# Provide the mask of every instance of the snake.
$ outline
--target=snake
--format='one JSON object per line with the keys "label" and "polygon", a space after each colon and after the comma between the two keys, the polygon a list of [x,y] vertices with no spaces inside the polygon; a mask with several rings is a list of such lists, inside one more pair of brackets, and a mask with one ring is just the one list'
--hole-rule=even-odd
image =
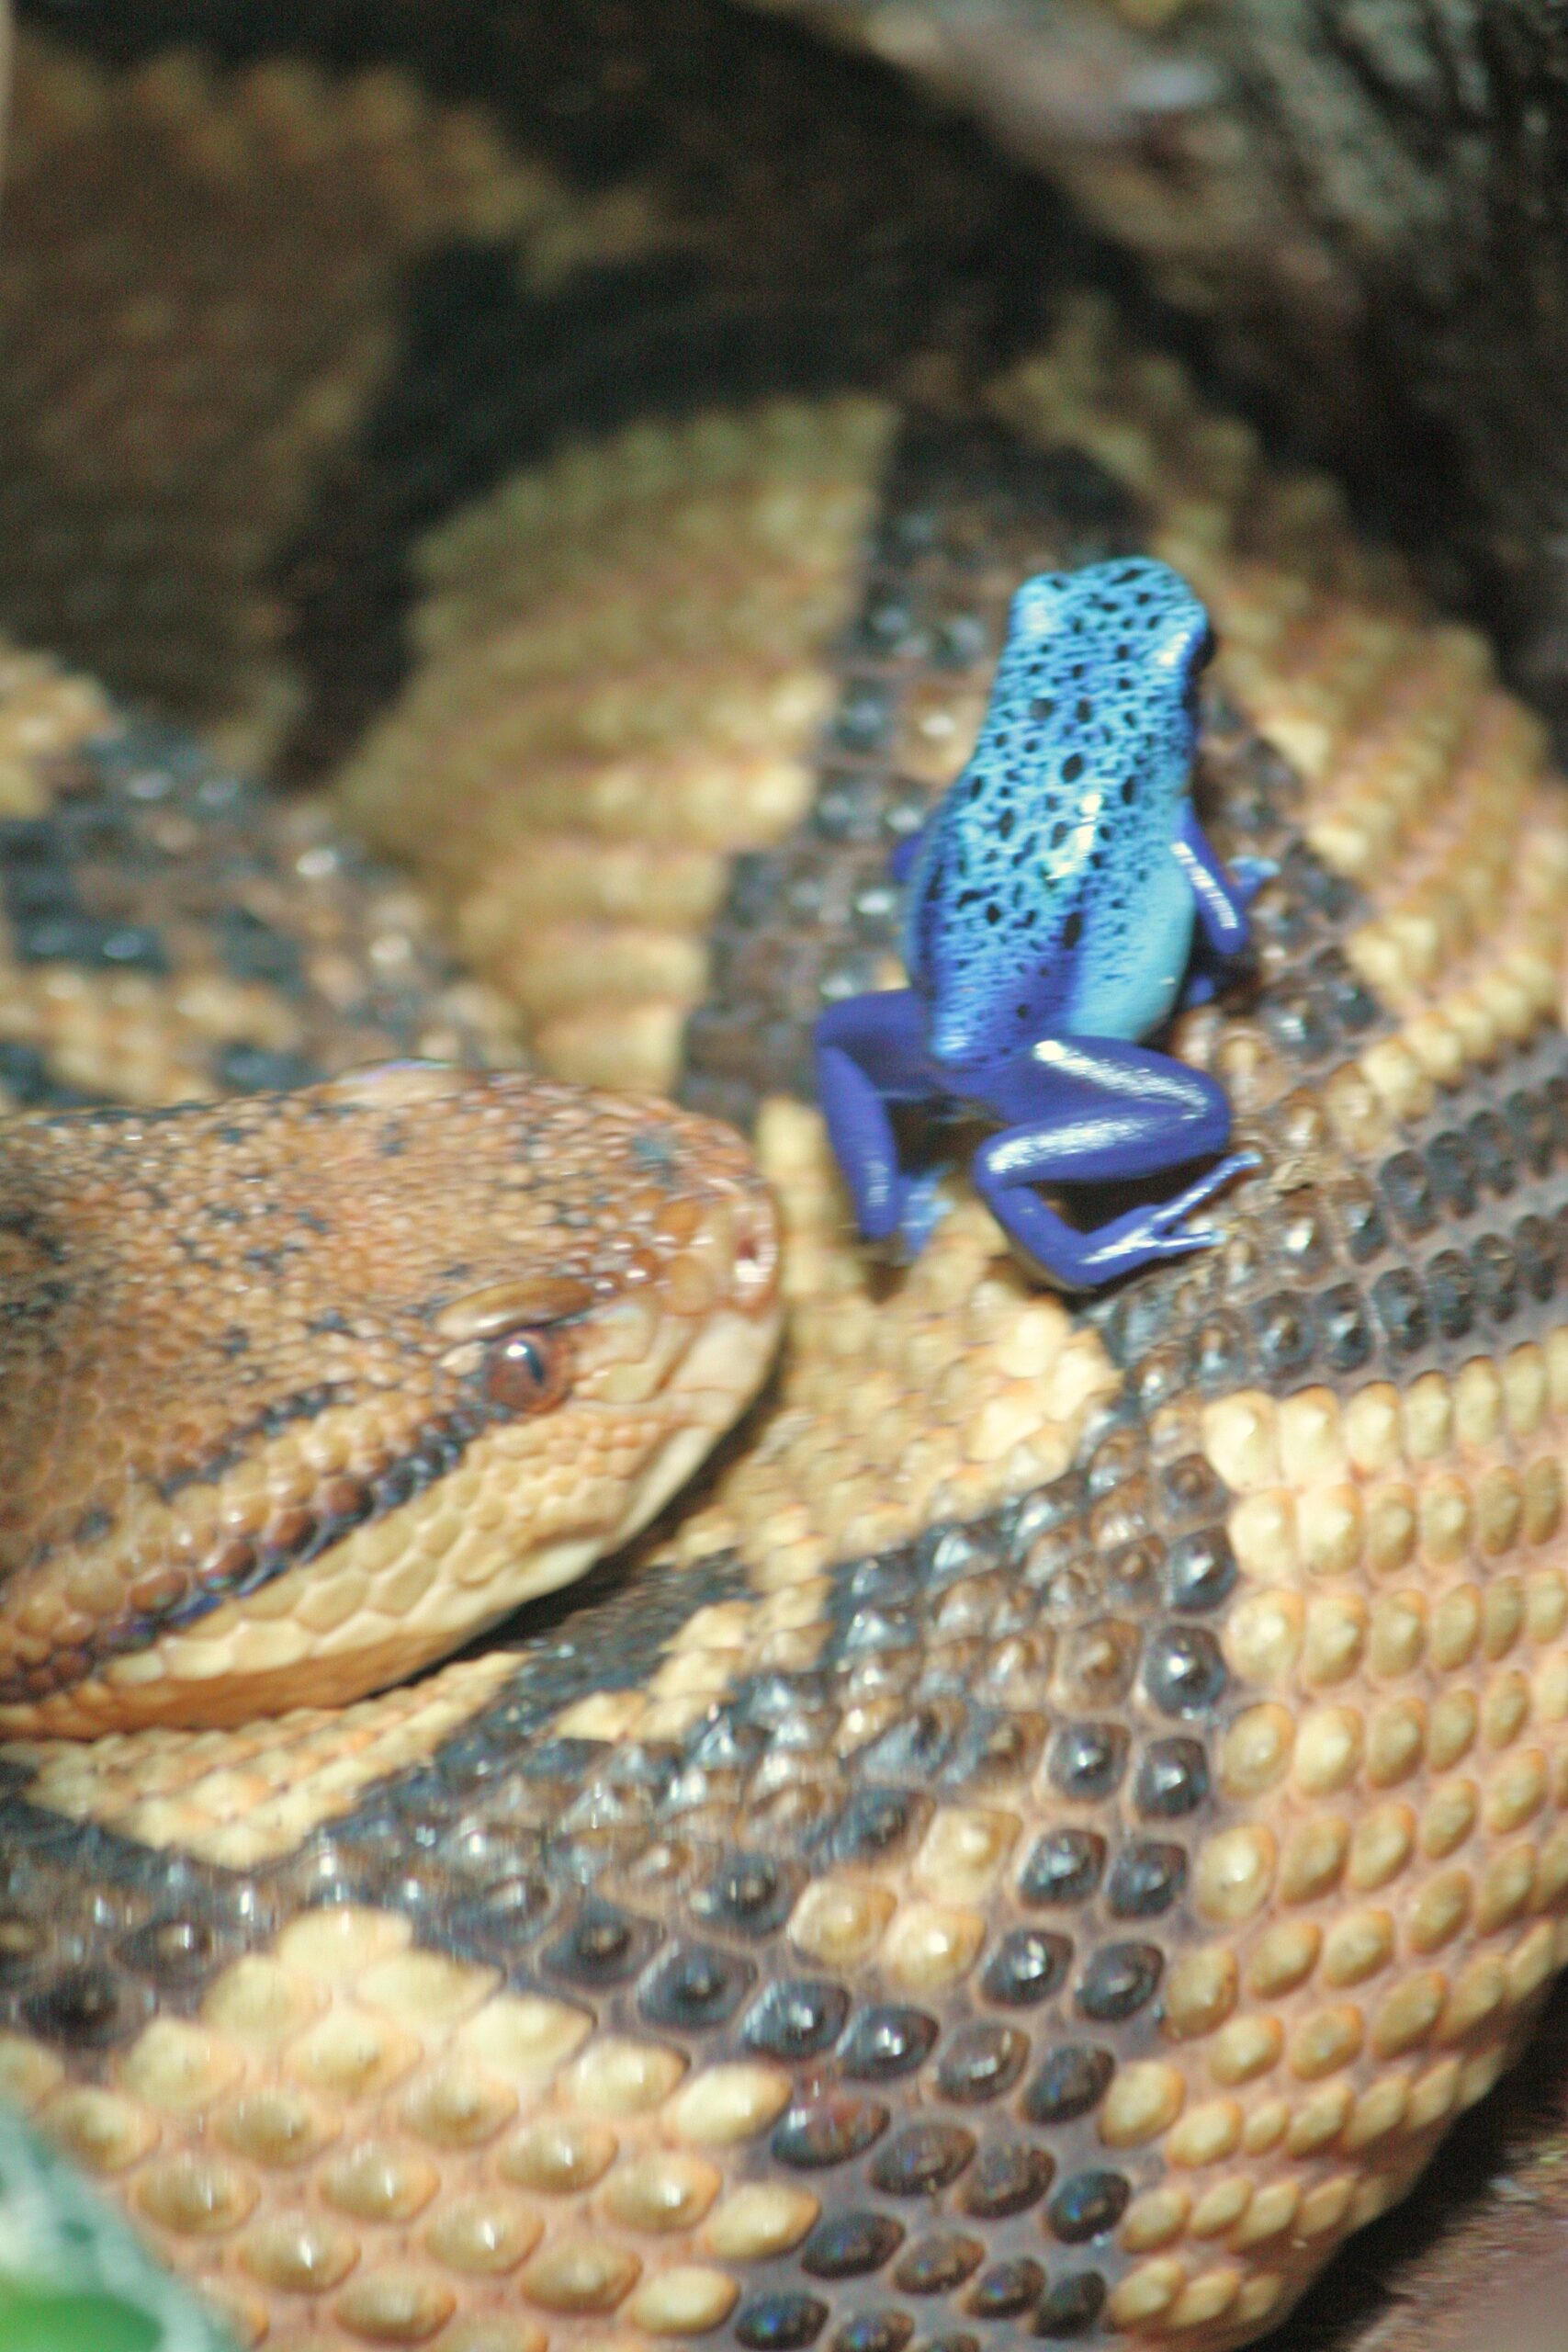
{"label": "snake", "polygon": [[[25,26],[5,235],[0,699],[0,2089],[248,2346],[486,2352],[976,2352],[1033,2341],[1236,2346],[1282,2321],[1338,2244],[1393,2204],[1523,2046],[1568,1946],[1568,1579],[1560,1434],[1568,1410],[1568,1051],[1562,1023],[1568,822],[1542,728],[1393,553],[1220,400],[1043,194],[881,73],[706,0],[532,10],[498,3],[460,17],[127,7],[113,27]],[[931,1245],[907,1268],[859,1245],[810,1094],[810,1026],[825,1001],[899,978],[887,857],[964,763],[1020,579],[1141,549],[1180,570],[1215,621],[1194,797],[1220,853],[1269,859],[1253,970],[1173,1025],[1169,1048],[1222,1079],[1257,1168],[1219,1204],[1220,1245],[1089,1301],[1041,1291],[954,1170]]]}

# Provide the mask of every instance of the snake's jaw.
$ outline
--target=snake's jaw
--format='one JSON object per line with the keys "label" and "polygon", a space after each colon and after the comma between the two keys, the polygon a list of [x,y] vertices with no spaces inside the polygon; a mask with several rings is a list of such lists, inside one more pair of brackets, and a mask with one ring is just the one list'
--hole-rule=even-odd
{"label": "snake's jaw", "polygon": [[[147,1724],[221,1725],[303,1704],[337,1705],[402,1678],[579,1574],[647,1524],[750,1400],[763,1380],[780,1330],[779,1244],[774,1204],[732,1132],[658,1103],[597,1096],[513,1076],[488,1079],[402,1064],[292,1096],[137,1121],[61,1118],[16,1139],[0,1183],[25,1234],[0,1267],[0,1288],[14,1303],[0,1386],[0,1730],[81,1736]],[[206,1274],[228,1272],[229,1321],[215,1329],[186,1271],[194,1230]],[[243,1208],[265,1186],[282,1204],[265,1234],[250,1231]]]}
{"label": "snake's jaw", "polygon": [[778,1220],[771,1196],[750,1185],[720,1191],[694,1226],[657,1300],[645,1288],[630,1291],[583,1333],[573,1394],[586,1408],[610,1412],[661,1404],[669,1426],[663,1441],[649,1448],[642,1472],[628,1487],[626,1509],[604,1551],[613,1551],[639,1532],[680,1489],[758,1393],[775,1355],[783,1322]]}
{"label": "snake's jaw", "polygon": [[[490,1605],[469,1633],[571,1581],[638,1534],[693,1475],[761,1389],[776,1351],[783,1323],[778,1218],[770,1193],[751,1178],[714,1182],[704,1198],[685,1201],[672,1220],[679,1247],[654,1277],[644,1268],[613,1301],[560,1327],[559,1339],[571,1354],[570,1389],[550,1419],[514,1430],[513,1485],[517,1539],[497,1564]],[[563,1462],[572,1472],[569,1486],[560,1479]]]}

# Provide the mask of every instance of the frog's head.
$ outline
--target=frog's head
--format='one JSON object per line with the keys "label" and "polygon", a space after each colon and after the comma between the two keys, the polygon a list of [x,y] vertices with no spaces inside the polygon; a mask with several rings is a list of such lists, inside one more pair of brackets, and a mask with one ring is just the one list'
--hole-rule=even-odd
{"label": "frog's head", "polygon": [[1091,565],[1072,572],[1041,574],[1025,581],[1015,594],[1010,611],[1010,645],[1034,650],[1049,641],[1065,656],[1077,640],[1087,662],[1119,693],[1168,694],[1184,707],[1196,731],[1198,679],[1214,650],[1214,635],[1205,608],[1187,582],[1168,565],[1149,558],[1122,558]]}

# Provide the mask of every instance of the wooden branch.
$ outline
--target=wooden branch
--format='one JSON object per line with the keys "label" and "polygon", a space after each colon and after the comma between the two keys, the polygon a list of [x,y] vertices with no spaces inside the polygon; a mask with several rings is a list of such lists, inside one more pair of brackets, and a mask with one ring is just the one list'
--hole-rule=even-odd
{"label": "wooden branch", "polygon": [[1520,683],[1568,718],[1568,13],[1554,0],[784,0],[823,28],[866,44],[983,116],[999,142],[1057,179],[1095,223],[1137,257],[1154,291],[1201,321],[1217,361],[1277,399],[1310,448],[1339,469],[1370,514],[1385,514],[1444,594],[1500,633]]}

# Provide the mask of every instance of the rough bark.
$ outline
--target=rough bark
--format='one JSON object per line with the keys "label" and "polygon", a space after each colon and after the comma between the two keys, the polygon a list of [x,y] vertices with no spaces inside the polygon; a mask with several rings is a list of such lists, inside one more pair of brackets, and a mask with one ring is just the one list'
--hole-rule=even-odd
{"label": "rough bark", "polygon": [[1202,322],[1217,359],[1279,400],[1303,438],[1425,559],[1442,592],[1500,632],[1520,682],[1568,720],[1568,10],[1557,0],[772,0],[830,31],[865,43],[982,115],[998,141],[1061,182],[1095,222],[1137,256],[1154,290]]}

